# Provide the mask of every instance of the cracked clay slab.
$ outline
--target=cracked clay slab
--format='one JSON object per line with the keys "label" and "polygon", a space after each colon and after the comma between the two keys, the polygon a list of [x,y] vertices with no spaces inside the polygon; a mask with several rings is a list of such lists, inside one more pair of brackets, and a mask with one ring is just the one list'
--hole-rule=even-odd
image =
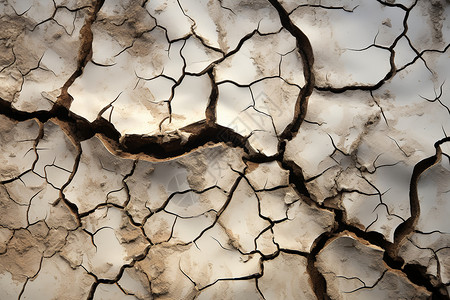
{"label": "cracked clay slab", "polygon": [[139,299],[268,299],[449,299],[450,287],[450,136],[450,15],[449,0],[246,0],[242,1],[222,0],[0,0],[0,300],[43,299],[84,300]]}

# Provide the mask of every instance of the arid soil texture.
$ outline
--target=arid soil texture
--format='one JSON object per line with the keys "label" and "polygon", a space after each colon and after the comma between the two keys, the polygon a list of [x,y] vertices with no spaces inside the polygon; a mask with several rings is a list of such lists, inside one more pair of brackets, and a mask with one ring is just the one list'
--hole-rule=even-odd
{"label": "arid soil texture", "polygon": [[449,0],[247,0],[243,1],[221,0],[0,0],[0,299],[245,299],[450,299],[450,6]]}

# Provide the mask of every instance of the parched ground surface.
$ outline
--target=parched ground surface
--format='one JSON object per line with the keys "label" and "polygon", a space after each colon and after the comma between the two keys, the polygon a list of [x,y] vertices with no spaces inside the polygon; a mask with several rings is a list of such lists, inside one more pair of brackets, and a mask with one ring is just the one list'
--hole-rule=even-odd
{"label": "parched ground surface", "polygon": [[0,299],[438,299],[449,299],[450,283],[450,117],[450,4],[448,0],[299,1],[283,0],[157,0],[153,1],[111,0],[0,0]]}

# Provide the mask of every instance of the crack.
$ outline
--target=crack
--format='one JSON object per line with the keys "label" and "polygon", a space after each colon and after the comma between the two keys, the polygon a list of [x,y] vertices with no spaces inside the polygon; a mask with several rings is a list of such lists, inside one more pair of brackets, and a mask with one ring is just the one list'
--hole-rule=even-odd
{"label": "crack", "polygon": [[78,52],[77,65],[77,69],[65,83],[61,89],[61,93],[58,97],[57,101],[55,105],[59,105],[69,109],[73,100],[73,98],[68,92],[69,87],[73,84],[76,79],[81,76],[86,65],[90,61],[92,57],[92,51],[93,33],[91,27],[95,21],[100,10],[105,0],[94,0],[91,9],[90,16],[86,20],[84,25],[80,31],[80,40],[81,44]]}
{"label": "crack", "polygon": [[418,195],[417,187],[420,176],[427,170],[433,166],[440,162],[442,155],[442,151],[440,145],[446,142],[450,141],[450,138],[445,138],[435,143],[436,154],[430,157],[424,159],[417,163],[414,167],[410,183],[410,189],[409,193],[410,203],[411,217],[407,219],[404,223],[400,224],[395,231],[394,238],[394,246],[389,248],[388,250],[393,257],[397,256],[398,248],[402,241],[410,235],[413,231],[418,221],[420,214],[420,205]]}
{"label": "crack", "polygon": [[382,274],[376,281],[373,285],[369,286],[365,286],[367,285],[365,283],[364,286],[348,292],[346,291],[342,292],[345,293],[353,293],[362,289],[372,289],[382,280],[384,276],[387,272],[389,270],[385,270]]}
{"label": "crack", "polygon": [[305,119],[309,97],[313,91],[315,83],[315,76],[313,70],[314,57],[311,44],[308,38],[291,20],[288,13],[278,1],[274,0],[268,0],[278,13],[283,27],[287,30],[296,38],[298,50],[301,56],[304,68],[303,71],[306,84],[300,92],[295,107],[295,118],[285,129],[280,136],[281,139],[292,139],[298,131],[302,122]]}
{"label": "crack", "polygon": [[445,83],[445,79],[440,86],[439,89],[439,95],[435,90],[435,98],[433,99],[429,99],[420,95],[418,96],[421,98],[427,101],[432,103],[438,101],[442,106],[446,108],[447,111],[450,115],[450,108],[443,103],[441,99],[443,92],[443,87]]}
{"label": "crack", "polygon": [[310,7],[326,9],[335,10],[342,10],[346,12],[351,13],[355,11],[359,6],[360,5],[357,5],[350,9],[345,7],[346,6],[327,6],[320,4],[301,4],[289,12],[289,16],[290,15],[296,11],[298,9],[302,7]]}
{"label": "crack", "polygon": [[319,252],[324,248],[326,243],[329,239],[331,237],[330,233],[324,233],[315,240],[312,247],[310,252],[307,256],[307,271],[310,278],[312,282],[312,286],[317,299],[322,299],[327,300],[331,299],[327,292],[327,283],[324,277],[315,265],[316,261],[316,257]]}

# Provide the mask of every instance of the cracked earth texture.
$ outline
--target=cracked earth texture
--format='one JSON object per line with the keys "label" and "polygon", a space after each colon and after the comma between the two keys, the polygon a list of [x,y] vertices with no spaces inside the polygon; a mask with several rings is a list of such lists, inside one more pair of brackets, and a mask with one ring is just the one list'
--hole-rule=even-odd
{"label": "cracked earth texture", "polygon": [[449,299],[450,281],[450,133],[450,59],[450,2],[446,0],[344,0],[340,1],[246,0],[158,0],[152,1],[110,0],[0,0],[0,299]]}

